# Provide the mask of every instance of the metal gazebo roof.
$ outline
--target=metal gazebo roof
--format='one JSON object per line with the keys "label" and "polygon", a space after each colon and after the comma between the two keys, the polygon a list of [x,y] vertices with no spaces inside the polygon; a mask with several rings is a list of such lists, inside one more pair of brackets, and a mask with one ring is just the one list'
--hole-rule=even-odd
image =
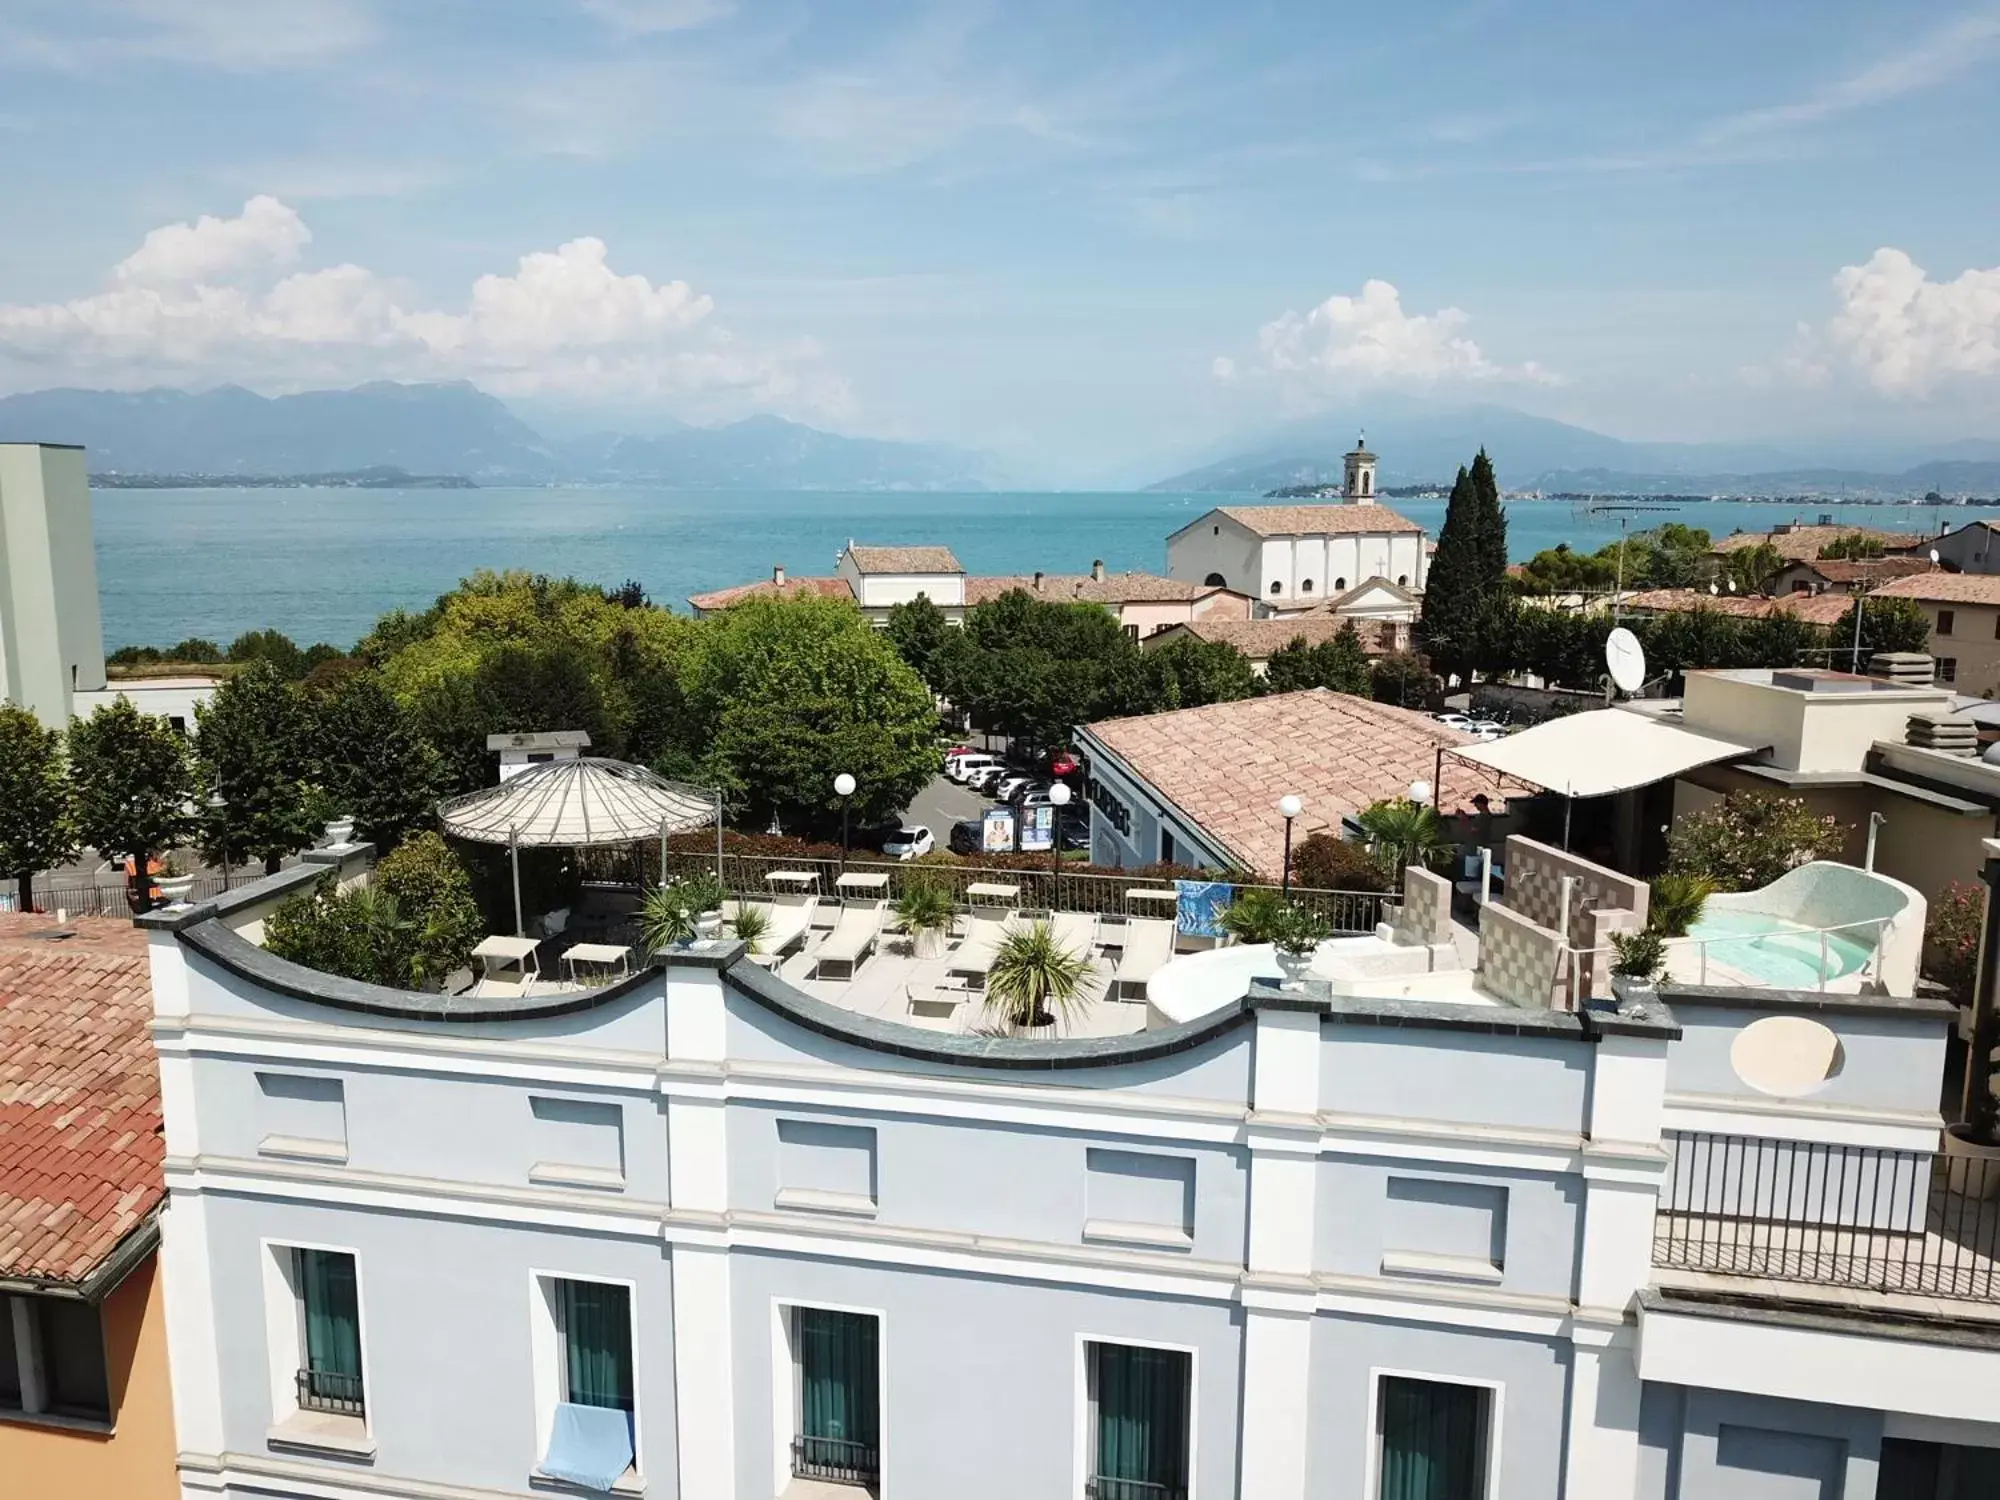
{"label": "metal gazebo roof", "polygon": [[581,847],[635,842],[705,827],[717,821],[717,794],[711,790],[668,780],[642,767],[603,758],[580,758],[536,764],[490,787],[448,799],[439,805],[439,818],[446,833],[477,842],[526,846]]}

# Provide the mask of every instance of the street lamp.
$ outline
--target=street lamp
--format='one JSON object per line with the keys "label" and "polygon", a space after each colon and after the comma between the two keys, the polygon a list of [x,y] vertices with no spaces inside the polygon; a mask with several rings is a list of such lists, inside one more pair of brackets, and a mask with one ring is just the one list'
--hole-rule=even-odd
{"label": "street lamp", "polygon": [[1285,822],[1284,853],[1281,878],[1282,892],[1288,900],[1291,876],[1290,861],[1293,823],[1303,810],[1302,799],[1294,794],[1288,794],[1278,799],[1277,808]]}
{"label": "street lamp", "polygon": [[1433,789],[1430,782],[1419,778],[1410,785],[1408,795],[1411,802],[1420,805],[1426,805],[1430,803]]}
{"label": "street lamp", "polygon": [[228,803],[221,790],[220,776],[205,805],[216,815],[222,859],[223,888],[226,893],[230,888],[231,849],[229,844],[227,815]]}
{"label": "street lamp", "polygon": [[842,845],[843,849],[842,866],[843,874],[849,853],[849,816],[850,800],[856,789],[857,784],[855,778],[850,774],[844,772],[838,774],[834,780],[834,790],[841,799],[842,811]]}
{"label": "street lamp", "polygon": [[1059,910],[1059,898],[1060,866],[1062,854],[1062,813],[1072,797],[1071,787],[1059,779],[1053,781],[1048,794],[1050,802],[1054,809],[1052,820],[1052,877],[1051,910]]}

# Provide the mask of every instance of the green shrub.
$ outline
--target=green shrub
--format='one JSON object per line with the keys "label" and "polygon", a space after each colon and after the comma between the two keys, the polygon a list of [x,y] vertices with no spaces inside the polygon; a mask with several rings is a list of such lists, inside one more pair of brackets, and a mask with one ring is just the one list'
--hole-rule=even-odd
{"label": "green shrub", "polygon": [[1762,888],[1790,870],[1811,861],[1838,859],[1854,830],[1834,817],[1812,814],[1803,799],[1737,790],[1701,811],[1676,819],[1668,835],[1670,872],[1705,877],[1716,891],[1730,892]]}
{"label": "green shrub", "polygon": [[486,921],[474,898],[470,878],[463,864],[440,835],[433,831],[405,841],[379,863],[373,885],[395,900],[416,927],[407,959],[411,986],[429,989],[471,961],[471,950],[485,936]]}
{"label": "green shrub", "polygon": [[1670,872],[1661,875],[1652,882],[1647,927],[1666,938],[1684,937],[1699,919],[1714,888],[1713,883],[1706,875]]}
{"label": "green shrub", "polygon": [[1971,1002],[1979,961],[1979,949],[1986,904],[1986,893],[1982,885],[1972,882],[1955,882],[1946,887],[1930,905],[1922,961],[1922,975],[1945,988],[1960,1004]]}
{"label": "green shrub", "polygon": [[1646,929],[1637,931],[1612,933],[1610,941],[1616,955],[1611,972],[1615,975],[1645,982],[1656,980],[1665,971],[1665,940],[1657,931]]}
{"label": "green shrub", "polygon": [[342,892],[333,871],[324,873],[311,889],[284,901],[265,924],[265,948],[277,956],[321,971],[394,988],[434,990],[465,964],[487,928],[464,868],[439,835],[428,834],[405,843],[379,865],[372,885]]}
{"label": "green shrub", "polygon": [[1305,888],[1346,891],[1381,892],[1391,888],[1390,877],[1366,846],[1318,831],[1295,845],[1292,856],[1292,874],[1294,883]]}

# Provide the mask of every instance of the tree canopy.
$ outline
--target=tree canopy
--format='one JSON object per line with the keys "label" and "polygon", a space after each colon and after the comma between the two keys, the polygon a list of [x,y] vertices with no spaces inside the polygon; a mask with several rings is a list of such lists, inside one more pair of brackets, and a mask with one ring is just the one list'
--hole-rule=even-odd
{"label": "tree canopy", "polygon": [[78,838],[103,854],[132,857],[135,888],[146,879],[148,858],[177,846],[192,829],[188,808],[196,793],[191,756],[185,739],[162,717],[144,714],[121,696],[95,710],[88,719],[73,719],[68,734],[72,805]]}
{"label": "tree canopy", "polygon": [[1269,657],[1264,681],[1267,690],[1274,693],[1317,687],[1363,696],[1370,694],[1374,667],[1351,620],[1331,638],[1310,646],[1300,637],[1289,642]]}
{"label": "tree canopy", "polygon": [[0,873],[14,877],[19,884],[17,909],[32,910],[32,881],[35,873],[63,863],[76,855],[78,844],[71,812],[61,732],[44,728],[32,712],[12,703],[0,701]]}
{"label": "tree canopy", "polygon": [[[260,661],[223,682],[209,701],[197,707],[195,751],[205,805],[200,836],[205,856],[225,864],[241,853],[264,860],[267,871],[276,872],[284,856],[311,844],[327,810],[314,782],[309,713],[303,694],[268,661]],[[210,792],[220,797],[220,805],[207,805]],[[356,746],[358,759],[366,750]]]}
{"label": "tree canopy", "polygon": [[1481,661],[1481,643],[1493,614],[1507,598],[1506,523],[1491,462],[1482,447],[1470,470],[1461,467],[1454,483],[1435,552],[1426,576],[1422,611],[1417,627],[1418,639],[1436,670],[1466,680]]}

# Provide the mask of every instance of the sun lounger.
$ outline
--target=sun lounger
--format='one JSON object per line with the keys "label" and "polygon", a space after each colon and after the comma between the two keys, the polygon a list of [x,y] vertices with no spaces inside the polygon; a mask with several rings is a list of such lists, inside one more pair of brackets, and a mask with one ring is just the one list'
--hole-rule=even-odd
{"label": "sun lounger", "polygon": [[1088,959],[1094,959],[1096,954],[1098,922],[1096,914],[1081,912],[1054,912],[1049,919],[1054,938],[1064,949]]}
{"label": "sun lounger", "polygon": [[984,910],[975,908],[968,912],[965,920],[966,935],[948,963],[947,973],[983,983],[1001,941],[1016,926],[1016,915],[1011,911]]}
{"label": "sun lounger", "polygon": [[775,896],[768,904],[770,926],[758,942],[759,949],[766,955],[782,956],[798,946],[804,939],[812,924],[818,897],[810,892],[788,892]]}
{"label": "sun lounger", "polygon": [[814,958],[814,978],[823,978],[828,964],[844,966],[847,977],[851,979],[859,963],[874,947],[880,935],[888,908],[887,901],[850,902],[843,905],[833,930],[822,943]]}
{"label": "sun lounger", "polygon": [[1127,924],[1125,943],[1114,976],[1113,997],[1122,1000],[1145,1000],[1145,983],[1172,958],[1176,926],[1173,919],[1134,917]]}

